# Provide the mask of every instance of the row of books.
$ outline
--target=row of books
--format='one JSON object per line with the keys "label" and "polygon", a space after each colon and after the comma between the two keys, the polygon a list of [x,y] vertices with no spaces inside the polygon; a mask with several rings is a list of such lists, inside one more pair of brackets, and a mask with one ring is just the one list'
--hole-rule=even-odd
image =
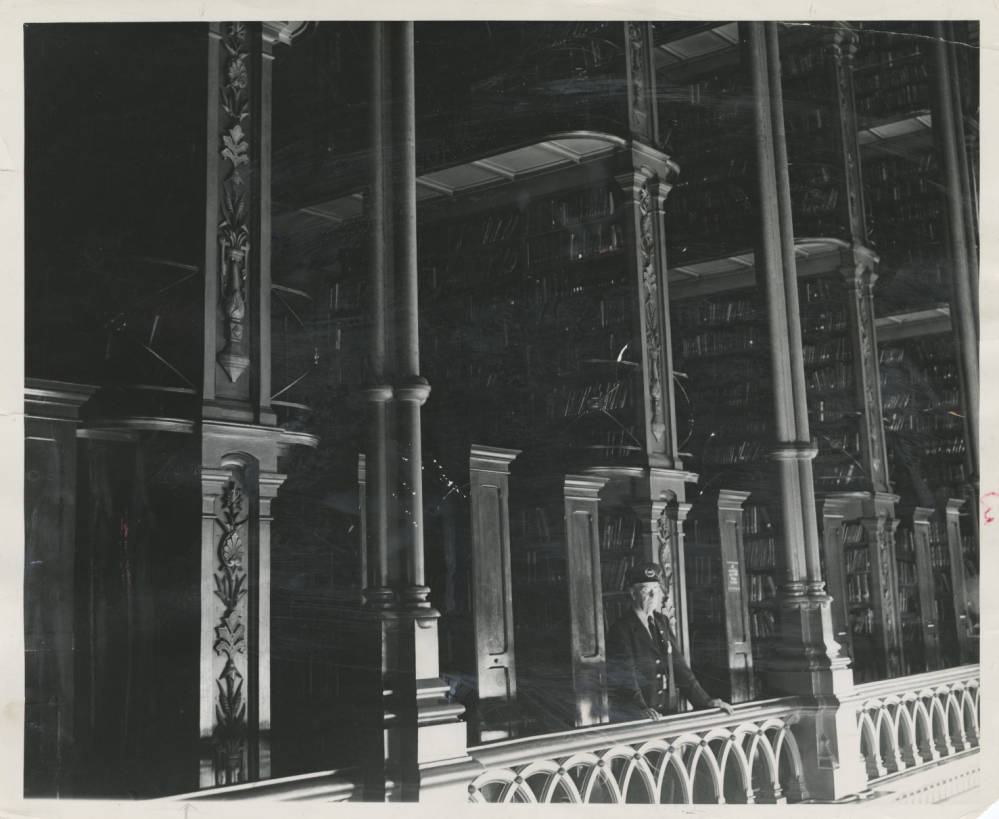
{"label": "row of books", "polygon": [[840,362],[834,365],[818,368],[808,373],[806,381],[806,388],[811,391],[824,392],[849,390],[854,385],[854,373],[852,363]]}
{"label": "row of books", "polygon": [[711,357],[698,362],[691,372],[692,379],[697,386],[708,384],[719,386],[735,383],[742,383],[748,380],[768,382],[770,371],[767,361],[761,357],[755,357],[747,358],[734,356],[730,358],[722,357]]}
{"label": "row of books", "polygon": [[865,527],[860,522],[852,521],[843,524],[841,530],[842,543],[844,547],[866,544],[867,538]]}
{"label": "row of books", "polygon": [[930,527],[929,549],[931,566],[935,569],[949,569],[950,565],[950,559],[949,546],[945,527],[936,522],[931,522]]}
{"label": "row of books", "polygon": [[353,314],[361,311],[366,307],[365,297],[366,281],[362,279],[346,279],[332,282],[329,286],[328,299],[328,307],[330,314],[348,313]]}
{"label": "row of books", "polygon": [[597,449],[603,458],[616,458],[629,456],[641,449],[641,443],[634,425],[629,425],[621,428],[600,432],[591,439],[597,442],[588,446],[592,449]]}
{"label": "row of books", "polygon": [[768,534],[774,531],[773,522],[770,513],[769,508],[760,504],[749,504],[744,507],[743,514],[743,522],[745,534],[752,536]]}
{"label": "row of books", "polygon": [[[720,579],[716,564],[718,559],[711,555],[695,555],[692,560],[688,558],[687,565],[688,582],[697,586],[707,586],[719,583]],[[697,595],[691,595],[691,600],[697,599],[702,594],[699,590]]]}
{"label": "row of books", "polygon": [[945,456],[952,457],[966,454],[967,450],[967,445],[964,437],[957,437],[947,441],[927,446],[922,452],[923,458],[928,458]]}
{"label": "row of books", "polygon": [[724,384],[709,388],[707,387],[700,391],[699,399],[712,406],[721,406],[731,408],[742,408],[752,406],[758,403],[762,396],[759,383],[753,381],[731,384]]}
{"label": "row of books", "polygon": [[874,610],[870,608],[850,612],[850,625],[851,631],[854,635],[871,636],[875,634],[875,625]]}
{"label": "row of books", "polygon": [[816,470],[815,479],[817,483],[822,483],[823,489],[846,488],[856,488],[857,484],[867,481],[867,476],[860,464],[852,463],[826,467],[821,470]]}
{"label": "row of books", "polygon": [[[719,465],[730,465],[746,463],[760,460],[766,455],[767,447],[760,441],[747,440],[739,443],[705,448],[703,455],[704,462]],[[729,406],[745,406],[750,402],[747,394],[742,404],[732,404],[731,399],[720,401]]]}
{"label": "row of books", "polygon": [[888,72],[872,72],[859,74],[855,77],[854,86],[856,109],[859,114],[868,114],[875,113],[881,116],[891,113],[924,109],[929,106],[930,92],[928,79],[929,75],[928,67],[924,61],[914,60],[903,64]]}
{"label": "row of books", "polygon": [[680,339],[680,354],[685,357],[709,356],[742,351],[756,351],[763,349],[768,339],[765,328],[750,325],[733,327],[722,330],[698,333],[692,336],[687,336]]}
{"label": "row of books", "polygon": [[861,72],[871,69],[893,69],[899,64],[921,57],[926,53],[922,40],[896,33],[897,26],[892,25],[892,31],[862,30],[859,48],[854,58],[855,72]]}
{"label": "row of books", "polygon": [[799,283],[799,298],[802,303],[826,302],[832,300],[839,300],[843,294],[843,287],[841,282],[831,277],[820,277],[804,280]]}
{"label": "row of books", "polygon": [[566,578],[566,565],[564,556],[541,550],[531,549],[524,551],[518,567],[520,576],[528,582],[533,583],[542,582],[553,583],[563,583]]}
{"label": "row of books", "polygon": [[[813,217],[817,215],[827,215],[835,213],[839,202],[840,192],[839,186],[832,183],[802,183],[800,187],[796,186],[792,189],[792,196],[795,212],[803,217]],[[822,236],[830,231],[820,231]],[[805,233],[810,236],[813,231]]]}
{"label": "row of books", "polygon": [[861,437],[858,431],[842,431],[820,436],[820,454],[831,454],[829,453],[855,455],[860,451],[861,441]]}
{"label": "row of books", "polygon": [[847,318],[846,307],[819,311],[803,315],[801,322],[803,333],[808,334],[842,333],[847,329]]}
{"label": "row of books", "polygon": [[756,603],[772,600],[776,597],[776,586],[772,575],[768,574],[751,574],[748,576],[749,586],[749,602]]}
{"label": "row of books", "polygon": [[736,322],[760,319],[760,311],[757,299],[750,297],[741,297],[719,301],[703,299],[685,301],[677,309],[678,326],[687,329],[715,325],[724,325]]}
{"label": "row of books", "polygon": [[777,632],[777,628],[776,619],[773,611],[766,609],[757,609],[750,612],[750,624],[752,637],[755,639],[765,639],[775,636]]}
{"label": "row of books", "polygon": [[924,468],[924,477],[931,486],[962,484],[968,483],[968,472],[963,463],[954,463],[938,462]]}
{"label": "row of books", "polygon": [[907,559],[910,563],[915,557],[915,537],[913,531],[907,528],[898,528],[896,535],[896,554],[900,557]]}
{"label": "row of books", "polygon": [[745,545],[747,567],[750,572],[771,570],[775,567],[776,555],[776,542],[774,537],[764,537],[750,540]]}
{"label": "row of books", "polygon": [[864,180],[865,184],[873,187],[882,182],[891,182],[899,180],[928,180],[930,174],[938,168],[936,154],[932,151],[921,152],[907,152],[903,155],[894,155],[890,154],[866,159],[863,166]]}
{"label": "row of books", "polygon": [[848,548],[843,551],[845,569],[848,574],[861,573],[869,573],[871,568],[870,555],[868,548]]}
{"label": "row of books", "polygon": [[609,187],[594,187],[568,193],[563,195],[531,202],[527,210],[528,232],[532,234],[545,232],[560,227],[566,227],[587,220],[603,218],[612,215],[615,209],[613,193]]}
{"label": "row of books", "polygon": [[891,181],[876,185],[869,185],[865,191],[865,202],[872,208],[876,210],[887,208],[895,209],[903,201],[909,202],[914,201],[921,197],[939,197],[938,187],[924,176],[898,177]]}
{"label": "row of books", "polygon": [[625,581],[628,570],[635,565],[636,556],[625,556],[607,560],[601,561],[601,580],[604,591],[625,590]]}
{"label": "row of books", "polygon": [[868,604],[871,599],[871,580],[869,572],[865,572],[848,575],[847,580],[847,588],[846,590],[848,603],[853,604]]}
{"label": "row of books", "polygon": [[805,365],[814,365],[835,362],[844,362],[851,357],[852,351],[849,339],[844,336],[815,344],[809,343],[803,345],[803,360]]}
{"label": "row of books", "polygon": [[944,362],[953,363],[955,356],[955,344],[953,336],[949,335],[940,335],[942,336],[915,339],[908,342],[906,347],[916,361],[924,365],[936,362]]}
{"label": "row of books", "polygon": [[638,519],[630,519],[620,515],[601,515],[600,520],[600,551],[621,550],[633,550],[637,544],[641,542]]}
{"label": "row of books", "polygon": [[623,379],[597,382],[575,387],[561,386],[551,393],[548,398],[548,418],[575,417],[591,413],[615,411],[632,406],[634,398],[634,379]]}
{"label": "row of books", "polygon": [[898,580],[899,586],[909,586],[917,584],[918,580],[915,563],[907,561],[896,561]]}

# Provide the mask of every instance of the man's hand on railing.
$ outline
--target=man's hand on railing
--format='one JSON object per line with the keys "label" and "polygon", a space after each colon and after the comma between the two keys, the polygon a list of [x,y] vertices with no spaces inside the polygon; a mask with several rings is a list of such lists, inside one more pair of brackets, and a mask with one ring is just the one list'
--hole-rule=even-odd
{"label": "man's hand on railing", "polygon": [[643,710],[644,716],[649,719],[654,720],[659,720],[662,716],[659,711],[653,708],[647,708]]}
{"label": "man's hand on railing", "polygon": [[734,707],[727,702],[721,699],[716,698],[708,701],[708,707],[721,709],[730,715],[734,714]]}

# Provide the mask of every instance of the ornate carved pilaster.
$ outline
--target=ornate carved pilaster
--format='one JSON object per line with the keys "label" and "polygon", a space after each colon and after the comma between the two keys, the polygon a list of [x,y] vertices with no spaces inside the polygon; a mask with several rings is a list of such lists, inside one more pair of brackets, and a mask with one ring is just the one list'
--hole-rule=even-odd
{"label": "ornate carved pilaster", "polygon": [[276,471],[278,458],[293,444],[316,445],[315,437],[263,427],[204,421],[202,433],[201,630],[200,733],[200,783],[202,788],[251,781],[270,776],[270,596],[271,505],[286,477]]}
{"label": "ornate carved pilaster", "polygon": [[662,154],[641,146],[634,146],[632,152],[632,170],[615,177],[625,196],[626,225],[634,255],[630,263],[634,265],[638,296],[638,329],[642,344],[643,406],[646,453],[658,467],[680,467],[677,455],[672,357],[670,338],[663,215],[663,203],[677,172],[676,166]]}
{"label": "ornate carved pilaster", "polygon": [[629,128],[634,139],[650,145],[657,145],[659,140],[654,57],[652,42],[652,23],[644,21],[628,21],[624,23],[626,51],[626,78],[628,90],[628,110]]}
{"label": "ornate carved pilaster", "polygon": [[276,43],[289,43],[304,24],[229,22],[208,25],[207,166],[206,170],[204,342],[203,389],[206,416],[266,424],[276,423],[271,404],[270,350],[271,230],[271,97],[273,48]]}
{"label": "ornate carved pilaster", "polygon": [[873,290],[877,276],[874,269],[878,257],[865,248],[856,246],[844,251],[840,269],[846,284],[846,302],[853,357],[856,399],[861,412],[861,438],[862,460],[871,482],[873,492],[890,492],[886,443],[884,433],[878,351],[874,315]]}
{"label": "ornate carved pilaster", "polygon": [[875,518],[865,518],[864,524],[868,531],[871,553],[872,578],[875,582],[871,593],[878,597],[881,617],[881,650],[884,656],[887,675],[892,677],[901,675],[901,630],[898,615],[897,582],[894,555],[897,520],[892,519],[890,509],[877,509],[880,514]]}
{"label": "ornate carved pilaster", "polygon": [[920,610],[926,670],[931,671],[940,667],[940,655],[939,634],[935,601],[934,577],[930,550],[932,509],[923,507],[915,507],[912,512],[913,535],[920,604]]}
{"label": "ornate carved pilaster", "polygon": [[229,22],[222,25],[222,80],[218,103],[221,110],[218,152],[222,158],[219,185],[219,213],[218,240],[220,257],[218,287],[219,303],[223,321],[223,345],[216,357],[229,379],[235,383],[249,366],[250,341],[247,323],[247,260],[251,251],[249,166],[250,162],[249,129],[254,125],[250,97],[250,32],[245,22]]}
{"label": "ornate carved pilaster", "polygon": [[837,160],[841,166],[844,194],[841,198],[843,212],[843,222],[849,229],[848,240],[860,244],[867,244],[866,219],[864,209],[862,172],[859,146],[857,138],[858,129],[853,86],[853,64],[859,41],[858,33],[844,22],[837,22],[823,36],[821,45],[826,62],[830,84],[835,100],[834,112]]}
{"label": "ornate carved pilaster", "polygon": [[202,469],[203,504],[203,555],[202,619],[203,623],[202,668],[202,739],[209,742],[208,754],[202,756],[201,786],[237,784],[248,780],[250,728],[247,712],[248,696],[248,593],[250,584],[246,548],[250,503],[245,491],[244,463],[232,462],[226,469]]}

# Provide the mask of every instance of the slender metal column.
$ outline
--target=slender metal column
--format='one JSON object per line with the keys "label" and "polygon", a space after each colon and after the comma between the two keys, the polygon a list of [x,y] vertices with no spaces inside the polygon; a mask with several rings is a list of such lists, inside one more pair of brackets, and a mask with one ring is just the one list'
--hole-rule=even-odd
{"label": "slender metal column", "polygon": [[974,475],[978,475],[978,421],[979,389],[978,343],[976,294],[973,290],[964,202],[965,187],[962,183],[960,157],[963,146],[958,146],[953,125],[958,114],[952,98],[953,86],[950,77],[950,62],[944,24],[936,21],[933,25],[933,54],[936,72],[934,87],[934,131],[939,147],[944,184],[950,248],[954,327],[959,353],[967,428],[969,461]]}
{"label": "slender metal column", "polygon": [[799,445],[795,454],[798,483],[800,487],[804,554],[808,593],[823,594],[825,587],[821,572],[820,551],[812,462],[817,451],[808,445],[811,439],[808,416],[794,240],[791,193],[784,119],[778,30],[776,23],[765,23],[769,77],[769,85],[774,151],[774,161],[785,299],[787,313],[786,332],[788,348],[795,433],[794,438]]}
{"label": "slender metal column", "polygon": [[386,382],[387,342],[387,287],[389,276],[387,252],[391,241],[391,227],[388,220],[386,186],[390,177],[386,134],[391,118],[390,91],[384,66],[389,49],[386,43],[386,23],[371,23],[371,129],[372,151],[370,196],[367,205],[371,231],[370,254],[370,384],[364,395],[371,404],[372,415],[369,427],[366,460],[367,477],[365,510],[366,518],[365,575],[362,579],[364,601],[370,606],[383,607],[390,604],[392,595],[389,589],[389,549],[388,404],[394,392]]}
{"label": "slender metal column", "polygon": [[783,272],[779,202],[776,180],[773,128],[764,23],[746,23],[753,94],[761,226],[760,241],[760,261],[765,276],[775,413],[775,429],[778,446],[773,453],[779,468],[784,528],[784,559],[782,589],[787,596],[799,596],[805,592],[804,555],[801,546],[805,538],[801,511],[803,501],[796,462],[797,441],[793,383],[791,373],[788,328],[789,318]]}
{"label": "slender metal column", "polygon": [[400,485],[403,494],[405,518],[400,529],[400,548],[404,550],[405,587],[402,593],[402,602],[406,607],[429,608],[429,588],[425,587],[424,562],[421,424],[421,407],[430,395],[430,385],[420,374],[416,199],[414,25],[411,21],[391,24],[391,43],[393,51],[391,78],[395,109],[392,131],[393,178],[394,194],[392,211],[394,247],[394,278],[398,335],[396,350],[396,383],[395,397],[399,407],[397,420],[402,461],[399,465]]}

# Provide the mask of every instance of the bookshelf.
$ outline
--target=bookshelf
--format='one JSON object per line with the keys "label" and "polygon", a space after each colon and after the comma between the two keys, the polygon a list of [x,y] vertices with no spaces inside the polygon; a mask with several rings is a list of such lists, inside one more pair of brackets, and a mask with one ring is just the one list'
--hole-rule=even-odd
{"label": "bookshelf", "polygon": [[822,536],[827,585],[832,601],[834,634],[852,660],[855,681],[862,682],[898,676],[902,673],[902,630],[899,604],[896,533],[899,522],[894,516],[894,506],[899,498],[883,493],[848,492],[828,494],[821,499]]}
{"label": "bookshelf", "polygon": [[685,554],[687,591],[689,600],[690,640],[690,660],[696,675],[709,689],[731,702],[741,702],[753,699],[757,689],[752,647],[753,641],[747,590],[743,505],[750,493],[724,489],[714,493],[702,493],[693,505],[686,522]]}
{"label": "bookshelf", "polygon": [[[970,477],[964,415],[961,403],[960,377],[953,334],[928,323],[925,310],[892,316],[893,321],[882,335],[887,338],[880,346],[886,434],[890,446],[893,480],[911,503],[932,507],[950,498],[962,495]],[[945,314],[946,323],[949,328],[949,315]]]}
{"label": "bookshelf", "polygon": [[901,674],[906,675],[919,673],[927,669],[924,631],[929,625],[923,618],[921,575],[921,566],[917,556],[916,536],[911,523],[903,520],[896,532],[895,546],[896,586],[901,637]]}
{"label": "bookshelf", "polygon": [[517,658],[517,699],[522,720],[521,730],[527,735],[565,729],[575,724],[575,703],[564,694],[572,688],[572,662],[567,547],[562,486],[556,478],[528,478],[513,473],[510,483],[510,528],[513,624]]}

